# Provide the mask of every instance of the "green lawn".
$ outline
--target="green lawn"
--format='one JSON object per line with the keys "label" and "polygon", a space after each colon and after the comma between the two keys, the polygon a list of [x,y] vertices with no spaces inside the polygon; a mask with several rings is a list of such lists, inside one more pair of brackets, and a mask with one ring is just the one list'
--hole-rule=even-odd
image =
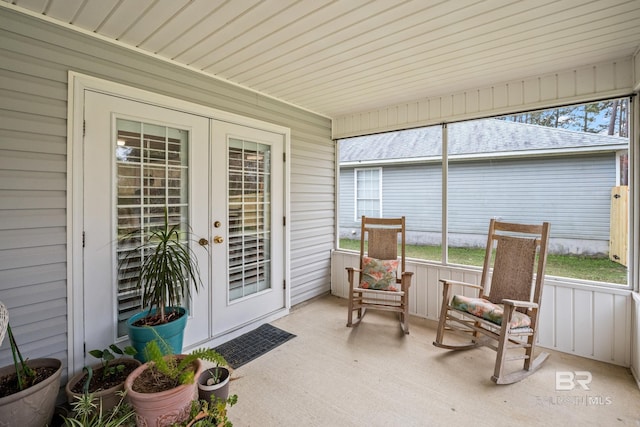
{"label": "green lawn", "polygon": [[[627,268],[606,258],[600,258],[570,255],[558,255],[548,254],[547,260],[546,274],[556,276],[612,283],[621,284],[627,284]],[[457,264],[481,266],[484,258],[484,249],[456,248],[449,248],[449,263]],[[406,245],[406,257],[441,261],[441,246],[428,246]],[[340,247],[346,249],[359,250],[360,241],[349,239],[340,239]]]}

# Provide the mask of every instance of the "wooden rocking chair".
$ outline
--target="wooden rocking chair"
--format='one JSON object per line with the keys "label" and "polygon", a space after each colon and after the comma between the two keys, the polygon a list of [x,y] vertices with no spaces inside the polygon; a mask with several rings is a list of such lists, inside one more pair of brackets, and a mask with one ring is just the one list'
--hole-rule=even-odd
{"label": "wooden rocking chair", "polygon": [[[408,294],[413,272],[405,272],[405,217],[397,218],[374,218],[362,216],[361,223],[360,263],[358,268],[347,267],[349,287],[348,327],[356,326],[362,320],[367,308],[398,312],[401,326],[405,334],[409,334],[408,317]],[[357,319],[353,321],[353,311],[357,311]],[[398,260],[398,247],[400,243],[400,256]],[[367,248],[365,253],[365,242],[367,242]]]}
{"label": "wooden rocking chair", "polygon": [[[443,299],[436,339],[433,344],[438,347],[454,350],[463,350],[485,345],[497,351],[494,373],[491,379],[498,384],[509,384],[519,381],[535,372],[548,357],[548,353],[543,352],[534,358],[535,347],[549,236],[549,224],[529,225],[500,222],[492,219],[489,226],[488,239],[480,285],[476,285],[450,280],[440,280],[443,284]],[[466,288],[478,288],[480,296],[476,298],[458,294],[452,296],[454,286],[459,290]],[[469,342],[444,344],[445,332],[466,337]],[[514,360],[524,360],[522,369],[506,373],[505,363]]]}

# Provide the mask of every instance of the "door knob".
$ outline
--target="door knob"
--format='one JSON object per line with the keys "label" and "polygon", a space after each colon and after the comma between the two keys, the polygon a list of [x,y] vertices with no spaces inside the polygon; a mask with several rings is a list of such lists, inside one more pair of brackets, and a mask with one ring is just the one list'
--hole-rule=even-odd
{"label": "door knob", "polygon": [[203,238],[202,238],[197,242],[202,246],[207,246],[209,243],[207,239]]}
{"label": "door knob", "polygon": [[222,236],[215,236],[214,238],[214,242],[217,244],[219,244],[223,243],[224,239]]}

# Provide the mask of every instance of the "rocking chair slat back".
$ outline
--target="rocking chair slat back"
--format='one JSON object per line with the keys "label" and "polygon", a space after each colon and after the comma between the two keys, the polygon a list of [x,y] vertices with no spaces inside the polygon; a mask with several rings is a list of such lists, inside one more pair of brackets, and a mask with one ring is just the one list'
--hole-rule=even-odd
{"label": "rocking chair slat back", "polygon": [[[490,287],[485,298],[496,304],[500,304],[503,299],[508,298],[523,301],[531,301],[536,251],[537,247],[536,239],[528,239],[516,237],[495,235],[494,239],[497,243]],[[487,252],[487,256],[492,255]]]}

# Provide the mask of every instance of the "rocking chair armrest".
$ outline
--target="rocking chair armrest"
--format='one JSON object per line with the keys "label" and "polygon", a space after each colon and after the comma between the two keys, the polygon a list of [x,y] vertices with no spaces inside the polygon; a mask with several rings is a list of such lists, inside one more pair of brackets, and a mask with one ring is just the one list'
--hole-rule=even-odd
{"label": "rocking chair armrest", "polygon": [[445,285],[445,286],[456,285],[473,288],[481,290],[485,289],[483,287],[483,286],[473,284],[464,282],[446,279],[440,279],[439,281]]}
{"label": "rocking chair armrest", "polygon": [[398,281],[401,283],[401,290],[407,292],[411,284],[412,278],[414,272],[402,272],[400,277]]}
{"label": "rocking chair armrest", "polygon": [[347,274],[347,278],[349,285],[351,291],[354,287],[354,282],[355,274],[356,272],[360,274],[362,274],[362,269],[358,268],[350,267],[346,267]]}
{"label": "rocking chair armrest", "polygon": [[502,302],[505,305],[509,305],[515,307],[519,307],[531,309],[538,308],[539,306],[538,304],[533,302],[527,301],[523,301],[508,299],[503,299]]}

